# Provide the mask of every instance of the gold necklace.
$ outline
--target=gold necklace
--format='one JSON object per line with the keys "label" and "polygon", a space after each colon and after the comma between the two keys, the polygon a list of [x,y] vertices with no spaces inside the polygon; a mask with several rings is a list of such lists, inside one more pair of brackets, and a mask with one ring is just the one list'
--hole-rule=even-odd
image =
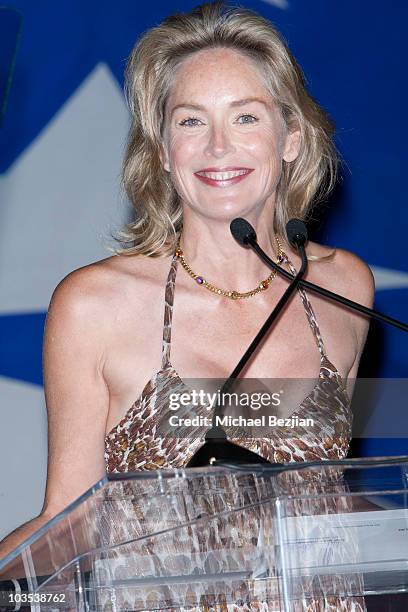
{"label": "gold necklace", "polygon": [[[218,288],[210,283],[200,275],[195,274],[185,260],[183,252],[180,246],[181,235],[178,239],[175,252],[175,255],[181,263],[183,267],[192,278],[200,285],[204,287],[208,290],[219,295],[223,295],[233,300],[251,297],[256,294],[267,289],[270,285],[271,282],[275,277],[277,273],[274,269],[269,276],[265,280],[261,281],[255,289],[247,292],[229,291]],[[286,255],[283,250],[280,242],[277,236],[275,236],[278,247],[278,254],[276,260],[278,264],[282,263],[286,257]]]}

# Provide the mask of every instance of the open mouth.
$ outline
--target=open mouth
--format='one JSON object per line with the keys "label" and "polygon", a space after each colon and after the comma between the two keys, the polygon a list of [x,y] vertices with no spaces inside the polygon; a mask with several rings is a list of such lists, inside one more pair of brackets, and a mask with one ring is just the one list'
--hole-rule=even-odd
{"label": "open mouth", "polygon": [[247,168],[242,168],[242,169],[223,171],[201,171],[194,173],[197,178],[206,184],[213,186],[223,187],[238,183],[248,176],[254,170]]}

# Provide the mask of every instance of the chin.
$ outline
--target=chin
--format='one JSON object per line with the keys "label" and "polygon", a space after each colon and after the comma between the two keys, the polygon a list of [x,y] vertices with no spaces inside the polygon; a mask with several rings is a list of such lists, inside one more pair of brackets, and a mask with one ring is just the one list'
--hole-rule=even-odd
{"label": "chin", "polygon": [[265,206],[265,202],[260,203],[255,201],[251,201],[249,199],[245,202],[238,203],[236,202],[230,202],[222,206],[222,208],[225,212],[233,215],[232,219],[233,218],[238,217],[243,217],[254,214],[253,213],[263,209]]}
{"label": "chin", "polygon": [[231,219],[238,217],[244,216],[249,213],[254,208],[238,204],[235,200],[235,202],[231,202],[225,203],[221,205],[212,204],[211,209],[206,209],[206,215],[216,219],[225,218],[226,220]]}
{"label": "chin", "polygon": [[185,208],[189,208],[195,213],[197,213],[210,219],[230,221],[235,218],[240,217],[245,217],[261,210],[265,207],[265,200],[261,203],[253,199],[253,195],[246,197],[239,196],[239,200],[230,196],[223,199],[215,197],[207,201],[202,200],[197,203],[188,203]]}

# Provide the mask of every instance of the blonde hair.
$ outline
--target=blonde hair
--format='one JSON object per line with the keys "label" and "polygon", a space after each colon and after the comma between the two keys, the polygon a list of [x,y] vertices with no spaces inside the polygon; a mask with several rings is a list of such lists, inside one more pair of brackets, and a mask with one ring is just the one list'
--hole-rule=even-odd
{"label": "blonde hair", "polygon": [[[338,158],[332,139],[334,125],[328,116],[306,91],[305,80],[301,70],[278,31],[268,20],[246,8],[225,6],[223,2],[201,4],[189,13],[179,13],[168,17],[159,25],[149,30],[139,39],[129,58],[125,75],[125,92],[132,119],[123,166],[122,185],[136,212],[136,219],[119,232],[117,240],[134,246],[115,250],[116,254],[158,256],[169,256],[173,251],[182,226],[182,204],[171,180],[171,175],[163,169],[160,154],[160,147],[163,137],[165,106],[177,67],[191,54],[207,48],[231,48],[257,62],[265,78],[266,86],[280,109],[289,131],[300,128],[301,142],[299,156],[292,162],[283,162],[281,177],[276,191],[274,225],[274,231],[286,238],[286,222],[293,217],[306,219],[313,206],[326,198],[336,182]],[[332,259],[333,253],[326,257],[309,256],[310,260]]]}

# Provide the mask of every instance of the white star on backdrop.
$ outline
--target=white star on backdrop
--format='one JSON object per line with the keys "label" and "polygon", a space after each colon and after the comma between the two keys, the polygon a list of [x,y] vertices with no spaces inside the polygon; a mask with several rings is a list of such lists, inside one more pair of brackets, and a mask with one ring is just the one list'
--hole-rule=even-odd
{"label": "white star on backdrop", "polygon": [[289,2],[286,0],[261,0],[264,2],[271,5],[275,6],[284,10],[289,8]]}
{"label": "white star on backdrop", "polygon": [[376,290],[399,289],[408,287],[408,273],[376,266],[370,266],[375,278]]}
{"label": "white star on backdrop", "polygon": [[128,128],[128,114],[122,93],[115,79],[107,67],[101,63],[73,94],[46,127],[0,180],[0,292],[1,296],[0,313],[46,310],[53,290],[60,280],[72,270],[112,254],[104,247],[109,241],[109,230],[122,224],[126,215],[126,208],[119,198],[119,181],[121,161]]}

